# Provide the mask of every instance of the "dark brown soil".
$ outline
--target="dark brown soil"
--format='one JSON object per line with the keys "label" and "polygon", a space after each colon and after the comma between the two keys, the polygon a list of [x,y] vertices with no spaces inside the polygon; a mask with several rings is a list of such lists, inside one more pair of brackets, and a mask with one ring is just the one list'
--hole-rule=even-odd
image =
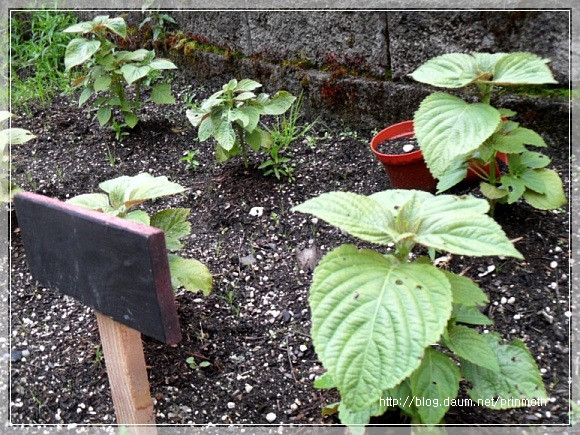
{"label": "dark brown soil", "polygon": [[[419,146],[415,137],[410,137],[408,138],[398,138],[390,139],[379,144],[376,149],[379,153],[389,155],[393,155],[406,154],[415,151],[419,150]],[[414,147],[405,152],[404,147],[409,146],[410,145]]]}
{"label": "dark brown soil", "polygon": [[[208,297],[179,290],[176,297],[184,340],[173,348],[144,337],[144,347],[158,423],[267,423],[266,414],[276,413],[276,423],[337,423],[336,416],[321,417],[322,407],[339,399],[336,392],[313,390],[312,379],[323,372],[309,338],[310,316],[307,300],[313,265],[303,261],[306,247],[319,256],[345,242],[358,242],[310,216],[290,212],[291,207],[323,192],[339,190],[368,194],[389,188],[385,172],[369,151],[368,140],[351,133],[332,131],[312,147],[301,141],[293,145],[296,182],[283,184],[255,169],[261,159],[253,155],[251,169],[245,171],[239,159],[220,166],[214,159],[211,142],[199,143],[184,114],[184,105],[145,108],[141,127],[122,143],[114,141],[109,130],[102,128],[70,98],[62,97],[46,108],[34,109],[32,118],[21,118],[18,125],[29,129],[39,137],[28,144],[14,149],[15,180],[28,190],[63,199],[82,193],[96,192],[99,182],[121,175],[133,175],[145,171],[166,176],[190,189],[185,196],[153,202],[151,209],[172,206],[191,207],[192,234],[181,254],[205,262],[214,275],[215,291]],[[450,424],[548,424],[568,422],[569,322],[568,212],[543,212],[520,203],[497,210],[497,219],[525,257],[525,262],[495,257],[478,259],[453,256],[444,266],[475,279],[492,300],[485,312],[496,322],[489,330],[498,331],[506,338],[524,340],[539,364],[551,402],[542,408],[495,411],[476,407],[451,409],[445,420]],[[114,423],[115,417],[93,312],[53,290],[37,286],[28,270],[17,224],[11,228],[11,341],[13,361],[11,368],[11,423]],[[567,183],[568,165],[566,144],[548,149],[555,167]],[[194,91],[200,99],[212,93],[213,89],[194,88],[189,80],[176,80],[172,85],[180,97]],[[199,169],[190,172],[179,159],[190,149],[198,150]],[[212,363],[208,368],[191,369],[185,361],[189,357]],[[261,217],[249,215],[251,207],[264,207]],[[116,155],[116,166],[108,164],[107,151]]]}

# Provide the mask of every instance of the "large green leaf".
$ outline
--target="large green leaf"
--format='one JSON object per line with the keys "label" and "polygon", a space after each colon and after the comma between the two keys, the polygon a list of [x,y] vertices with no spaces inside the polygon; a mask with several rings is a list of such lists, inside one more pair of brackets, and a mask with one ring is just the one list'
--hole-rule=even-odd
{"label": "large green leaf", "polygon": [[452,316],[456,322],[474,325],[492,325],[493,321],[486,316],[480,312],[478,308],[474,306],[469,306],[457,304],[453,303],[453,309]]}
{"label": "large green leaf", "polygon": [[512,245],[499,225],[486,214],[489,208],[487,201],[470,196],[432,195],[426,192],[418,191],[393,189],[374,194],[369,197],[346,192],[330,192],[309,200],[293,209],[300,212],[309,213],[363,240],[379,244],[409,240],[427,247],[456,254],[477,256],[498,255],[522,258],[521,254]]}
{"label": "large green leaf", "polygon": [[212,284],[213,278],[207,266],[195,259],[186,259],[173,254],[168,255],[169,262],[172,285],[176,289],[180,286],[191,292],[201,291],[206,296],[210,294],[212,289]]}
{"label": "large green leaf", "polygon": [[523,180],[514,175],[507,174],[502,176],[500,180],[503,189],[504,189],[508,192],[507,196],[507,200],[508,204],[512,204],[516,202],[524,193],[526,189],[526,186]]}
{"label": "large green leaf", "polygon": [[449,330],[445,343],[448,348],[458,356],[472,363],[485,368],[494,372],[499,372],[499,362],[492,348],[484,337],[476,331],[468,327],[460,325],[453,325]]}
{"label": "large green leaf", "polygon": [[215,138],[218,142],[221,147],[228,151],[232,149],[236,141],[235,131],[232,126],[228,120],[222,118],[216,128],[213,134]]}
{"label": "large green leaf", "polygon": [[167,59],[162,58],[158,58],[152,60],[149,65],[153,68],[157,70],[176,69],[177,67],[174,63]]}
{"label": "large green leaf", "polygon": [[79,206],[103,212],[110,207],[109,199],[107,195],[99,193],[94,193],[92,194],[84,194],[76,196],[66,201],[67,202]]}
{"label": "large green leaf", "polygon": [[496,85],[513,85],[536,84],[556,84],[557,82],[554,78],[548,66],[549,60],[530,53],[510,53],[499,60],[496,64],[493,70],[493,79],[490,81]]}
{"label": "large green leaf", "polygon": [[91,22],[81,22],[70,26],[63,30],[63,33],[87,33],[93,30],[93,23]]}
{"label": "large green leaf", "polygon": [[111,108],[107,106],[105,106],[99,108],[96,115],[98,121],[101,126],[105,125],[111,119],[112,113]]}
{"label": "large green leaf", "polygon": [[191,230],[191,226],[187,219],[191,209],[181,208],[177,209],[168,209],[158,212],[151,216],[150,225],[164,231],[167,249],[172,250],[177,250],[183,248],[180,239],[188,235]]}
{"label": "large green leaf", "polygon": [[130,212],[125,215],[124,218],[135,222],[141,223],[145,225],[150,225],[150,218],[148,214],[144,211],[142,210],[137,210]]}
{"label": "large green leaf", "polygon": [[297,98],[286,91],[279,91],[269,100],[264,103],[264,113],[271,115],[280,115],[287,111],[296,99]]}
{"label": "large green leaf", "polygon": [[138,204],[150,199],[171,195],[184,192],[186,189],[176,183],[171,182],[164,176],[156,177],[148,173],[142,173],[132,177],[123,176],[100,183],[99,188],[108,193],[111,197],[111,204],[115,207],[113,196],[127,208]]}
{"label": "large green leaf", "polygon": [[474,57],[478,71],[481,73],[487,73],[491,74],[494,68],[498,61],[508,55],[508,53],[487,53],[475,52],[471,54]]}
{"label": "large green leaf", "polygon": [[310,213],[323,220],[363,240],[384,245],[395,240],[395,236],[393,215],[378,202],[368,197],[348,192],[329,192],[308,200],[291,210],[306,213]]}
{"label": "large green leaf", "polygon": [[453,297],[453,303],[468,306],[481,306],[486,304],[489,300],[486,294],[481,290],[479,286],[470,279],[466,277],[458,275],[448,271],[442,270],[449,281],[451,286]]}
{"label": "large green leaf", "polygon": [[463,87],[474,81],[478,77],[476,61],[471,55],[458,53],[451,53],[438,56],[429,60],[414,71],[411,75],[412,78],[420,82],[439,87],[452,88],[458,88]]}
{"label": "large green leaf", "polygon": [[[493,350],[499,362],[499,371],[495,372],[462,359],[461,368],[462,374],[473,386],[468,392],[470,397],[481,405],[494,409],[508,409],[523,406],[512,402],[508,404],[506,399],[543,399],[547,397],[541,376],[535,361],[523,342],[516,340],[509,344],[503,344],[498,333],[489,333],[482,336]],[[496,400],[500,398],[506,401]]]}
{"label": "large green leaf", "polygon": [[140,62],[144,60],[147,56],[151,56],[154,52],[144,49],[139,49],[132,51],[118,51],[115,55],[117,62],[122,62],[133,61]]}
{"label": "large green leaf", "polygon": [[[460,374],[456,364],[446,356],[431,348],[427,348],[421,364],[417,370],[411,375],[410,380],[412,395],[418,399],[417,410],[423,423],[430,424],[438,424],[442,419],[449,408],[449,404],[457,395],[459,386]],[[423,403],[426,399],[430,402]],[[435,402],[438,406],[433,406]]]}
{"label": "large green leaf", "polygon": [[426,347],[439,339],[451,314],[451,291],[449,282],[437,268],[428,264],[400,263],[392,257],[368,250],[358,250],[354,245],[344,245],[327,254],[321,261],[315,271],[309,300],[312,312],[312,338],[318,356],[337,384],[343,403],[354,411],[364,410],[374,403],[385,389],[394,387],[417,368]]}
{"label": "large green leaf", "polygon": [[168,83],[159,83],[152,88],[151,95],[151,99],[154,103],[159,104],[175,104],[175,99],[173,95],[172,96],[171,85]]}
{"label": "large green leaf", "polygon": [[336,388],[336,383],[332,377],[328,372],[325,372],[322,376],[315,380],[313,384],[313,387],[317,389],[329,389]]}
{"label": "large green leaf", "polygon": [[[94,91],[97,92],[105,90],[109,88],[111,84],[113,78],[109,75],[102,75],[104,76],[100,76],[95,80],[94,85]],[[91,88],[87,88],[85,89],[89,89]]]}
{"label": "large green leaf", "polygon": [[25,143],[37,137],[29,131],[25,129],[19,128],[7,128],[9,129],[0,130],[0,154],[4,153],[5,148],[8,144],[13,145],[20,145]]}
{"label": "large green leaf", "polygon": [[549,157],[541,153],[532,151],[526,151],[521,154],[521,159],[520,161],[524,166],[535,169],[543,168],[548,165],[552,161]]}
{"label": "large green leaf", "polygon": [[491,106],[482,103],[470,104],[460,98],[444,93],[434,93],[424,99],[414,116],[414,128],[417,140],[430,170],[436,178],[440,177],[458,160],[464,158],[474,151],[488,138],[493,134],[501,121],[500,113]]}
{"label": "large green leaf", "polygon": [[103,21],[101,25],[105,27],[109,30],[123,38],[126,38],[127,34],[127,30],[125,21],[122,17],[108,18]]}
{"label": "large green leaf", "polygon": [[524,193],[524,198],[529,204],[538,209],[547,210],[556,209],[564,205],[567,201],[563,188],[562,181],[556,171],[546,169],[536,169],[535,172],[540,177],[544,184],[546,194],[541,194],[528,189]]}
{"label": "large green leaf", "polygon": [[235,91],[241,92],[252,91],[262,86],[261,84],[253,80],[249,79],[243,79],[239,82],[238,82],[235,88]]}
{"label": "large green leaf", "polygon": [[147,76],[152,69],[149,65],[139,66],[131,64],[126,64],[121,67],[120,71],[128,84],[131,84],[140,79]]}
{"label": "large green leaf", "polygon": [[71,40],[67,46],[65,53],[65,69],[69,70],[75,66],[82,64],[93,56],[98,50],[101,44],[98,40],[89,40],[82,38],[76,38]]}

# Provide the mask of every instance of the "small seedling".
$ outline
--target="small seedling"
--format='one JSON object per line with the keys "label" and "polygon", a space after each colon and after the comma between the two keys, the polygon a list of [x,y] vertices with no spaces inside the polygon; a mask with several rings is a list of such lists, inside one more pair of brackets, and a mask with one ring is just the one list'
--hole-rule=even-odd
{"label": "small seedling", "polygon": [[200,164],[200,162],[195,158],[198,152],[197,150],[190,150],[179,160],[186,162],[186,169],[191,170],[195,170]]}
{"label": "small seedling", "polygon": [[208,361],[202,361],[198,364],[193,356],[189,356],[185,361],[192,370],[198,370],[209,366],[212,364]]}

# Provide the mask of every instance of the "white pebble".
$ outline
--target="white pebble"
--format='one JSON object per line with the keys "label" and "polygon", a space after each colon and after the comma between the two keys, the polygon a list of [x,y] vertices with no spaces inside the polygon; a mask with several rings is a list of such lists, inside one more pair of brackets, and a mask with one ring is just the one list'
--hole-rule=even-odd
{"label": "white pebble", "polygon": [[228,402],[227,405],[228,409],[234,409],[235,407],[235,403],[233,402]]}
{"label": "white pebble", "polygon": [[507,301],[508,304],[513,304],[515,301],[515,297],[511,296],[513,297],[510,297]]}
{"label": "white pebble", "polygon": [[494,266],[496,265],[489,265],[486,271],[482,273],[479,273],[478,276],[481,277],[485,276],[494,271],[496,267]]}
{"label": "white pebble", "polygon": [[271,412],[266,415],[266,420],[271,423],[275,421],[277,417],[276,414]]}
{"label": "white pebble", "polygon": [[557,253],[562,252],[562,248],[558,246],[553,250]]}
{"label": "white pebble", "polygon": [[567,317],[570,318],[572,315],[573,314],[569,311],[567,311],[563,314]]}
{"label": "white pebble", "polygon": [[541,368],[540,371],[543,375],[544,374],[547,372],[547,369],[543,368]]}
{"label": "white pebble", "polygon": [[253,389],[253,386],[252,386],[248,384],[247,385],[246,383],[245,388],[246,393],[250,393]]}
{"label": "white pebble", "polygon": [[410,144],[406,145],[404,145],[403,148],[403,152],[407,153],[408,152],[412,151],[414,148],[414,146]]}
{"label": "white pebble", "polygon": [[264,207],[252,207],[249,213],[252,217],[253,216],[259,217],[263,215]]}
{"label": "white pebble", "polygon": [[317,224],[318,222],[318,218],[312,218],[311,220],[312,224]]}
{"label": "white pebble", "polygon": [[303,352],[307,351],[308,347],[306,345],[302,344],[303,345],[300,345],[299,349],[302,353]]}
{"label": "white pebble", "polygon": [[521,315],[519,314],[517,314],[513,316],[514,321],[515,320],[519,320],[521,317]]}
{"label": "white pebble", "polygon": [[556,268],[558,267],[558,263],[556,261],[552,261],[550,264],[551,269],[552,268]]}
{"label": "white pebble", "polygon": [[500,302],[502,303],[500,304],[504,304],[507,303],[507,299],[506,297],[502,297]]}

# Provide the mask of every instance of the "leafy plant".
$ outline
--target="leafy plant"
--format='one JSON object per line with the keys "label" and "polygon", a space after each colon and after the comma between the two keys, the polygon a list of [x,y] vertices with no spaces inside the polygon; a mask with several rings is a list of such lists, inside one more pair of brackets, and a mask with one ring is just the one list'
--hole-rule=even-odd
{"label": "leafy plant", "polygon": [[200,164],[200,162],[196,159],[197,151],[198,150],[189,150],[180,160],[180,161],[184,161],[186,164],[186,168],[189,170],[195,170]]}
{"label": "leafy plant", "polygon": [[43,105],[48,104],[57,93],[70,91],[70,80],[65,73],[62,61],[66,46],[73,36],[63,33],[63,29],[75,23],[76,19],[74,15],[57,11],[45,10],[36,10],[23,13],[17,12],[12,14],[10,33],[11,89],[11,101],[14,106],[29,111],[29,102],[34,99]]}
{"label": "leafy plant", "polygon": [[[473,85],[478,89],[481,102],[469,103],[456,96],[439,92],[425,98],[414,116],[414,125],[416,137],[430,171],[439,181],[437,186],[439,192],[445,191],[465,178],[469,166],[482,180],[480,184],[481,191],[489,200],[493,211],[495,202],[512,204],[522,197],[533,207],[546,210],[560,208],[566,201],[561,180],[556,172],[545,167],[551,162],[548,157],[538,152],[528,150],[525,146],[546,147],[546,143],[540,135],[508,119],[517,114],[509,109],[496,109],[489,104],[494,87],[556,83],[547,65],[549,61],[530,53],[499,53],[493,54],[476,52],[471,54],[452,53],[433,58],[410,74],[415,80],[435,86],[455,89]],[[502,175],[497,173],[495,164],[498,153],[506,153],[508,161],[508,172]]]}
{"label": "leafy plant", "polygon": [[[409,256],[416,244],[429,249],[476,257],[496,255],[523,259],[496,222],[486,214],[490,205],[484,200],[470,196],[432,195],[426,192],[409,190],[388,190],[368,196],[345,192],[325,193],[296,207],[292,210],[312,214],[364,241],[383,245],[394,244],[394,252],[386,254],[348,244],[336,248],[324,257],[315,270],[309,299],[312,315],[311,335],[318,357],[328,372],[314,383],[317,388],[338,388],[340,393],[339,418],[347,425],[367,424],[370,418],[396,406],[415,423],[437,424],[441,422],[452,400],[457,396],[460,379],[464,378],[473,385],[467,392],[473,400],[488,407],[487,398],[545,398],[546,394],[537,365],[524,344],[520,340],[504,343],[497,333],[481,334],[467,325],[487,325],[493,322],[477,309],[489,301],[485,293],[471,279],[435,267],[427,256],[410,261]],[[438,402],[439,407],[403,400],[412,396]],[[403,398],[397,404],[381,402],[381,398]],[[498,401],[491,407],[498,409]]]}
{"label": "leafy plant", "polygon": [[[78,33],[89,36],[76,38],[68,44],[65,55],[65,66],[67,71],[79,65],[83,65],[83,74],[72,85],[84,87],[79,99],[79,107],[87,102],[93,94],[101,94],[93,103],[96,113],[96,118],[102,127],[113,119],[113,113],[116,109],[123,115],[124,123],[115,124],[118,140],[122,137],[118,130],[124,125],[132,129],[138,123],[142,90],[151,86],[150,100],[157,104],[174,104],[175,100],[171,92],[171,85],[167,82],[152,84],[161,76],[161,71],[177,68],[171,61],[156,57],[155,51],[140,49],[133,51],[120,51],[117,46],[110,38],[114,35],[121,38],[127,38],[127,28],[124,19],[120,17],[98,16],[91,21],[78,23],[65,29],[65,33]],[[126,87],[133,87],[134,93],[127,92]]]}
{"label": "leafy plant", "polygon": [[[29,131],[21,128],[9,128],[0,130],[0,202],[9,202],[13,195],[20,191],[17,185],[12,182],[10,174],[12,167],[10,162],[9,145],[18,145],[23,144],[35,138]],[[0,126],[7,121],[13,116],[10,112],[4,111],[0,111]]]}
{"label": "leafy plant", "polygon": [[139,24],[139,31],[145,26],[149,26],[151,29],[153,42],[165,36],[166,28],[172,24],[176,24],[176,22],[170,15],[161,12],[159,7],[154,10],[151,8],[155,0],[148,0],[142,5],[141,11],[143,14],[148,13],[147,17]]}
{"label": "leafy plant", "polygon": [[[187,190],[176,183],[171,182],[164,176],[156,177],[145,172],[132,177],[123,176],[100,183],[99,188],[105,192],[79,195],[68,200],[69,203],[106,213],[115,216],[158,228],[164,231],[166,246],[169,251],[176,251],[182,248],[181,239],[189,235],[192,226],[186,221],[191,210],[183,208],[172,208],[163,210],[150,215],[143,210],[133,210],[133,208],[149,200],[165,196],[178,194]],[[172,284],[175,290],[181,285],[188,291],[195,292],[200,290],[206,295],[210,294],[212,287],[212,276],[206,266],[197,260],[183,258],[177,255],[168,253]]]}
{"label": "leafy plant", "polygon": [[253,92],[262,86],[259,82],[248,79],[239,80],[232,79],[229,83],[223,86],[221,90],[215,93],[196,107],[187,110],[186,115],[193,126],[198,127],[198,140],[204,141],[212,137],[217,141],[215,149],[216,158],[220,163],[242,153],[245,167],[248,168],[248,147],[257,152],[261,149],[268,149],[272,143],[272,135],[258,127],[261,115],[280,115],[288,110],[296,98],[286,91],[279,91],[272,97],[264,93],[257,95]]}

